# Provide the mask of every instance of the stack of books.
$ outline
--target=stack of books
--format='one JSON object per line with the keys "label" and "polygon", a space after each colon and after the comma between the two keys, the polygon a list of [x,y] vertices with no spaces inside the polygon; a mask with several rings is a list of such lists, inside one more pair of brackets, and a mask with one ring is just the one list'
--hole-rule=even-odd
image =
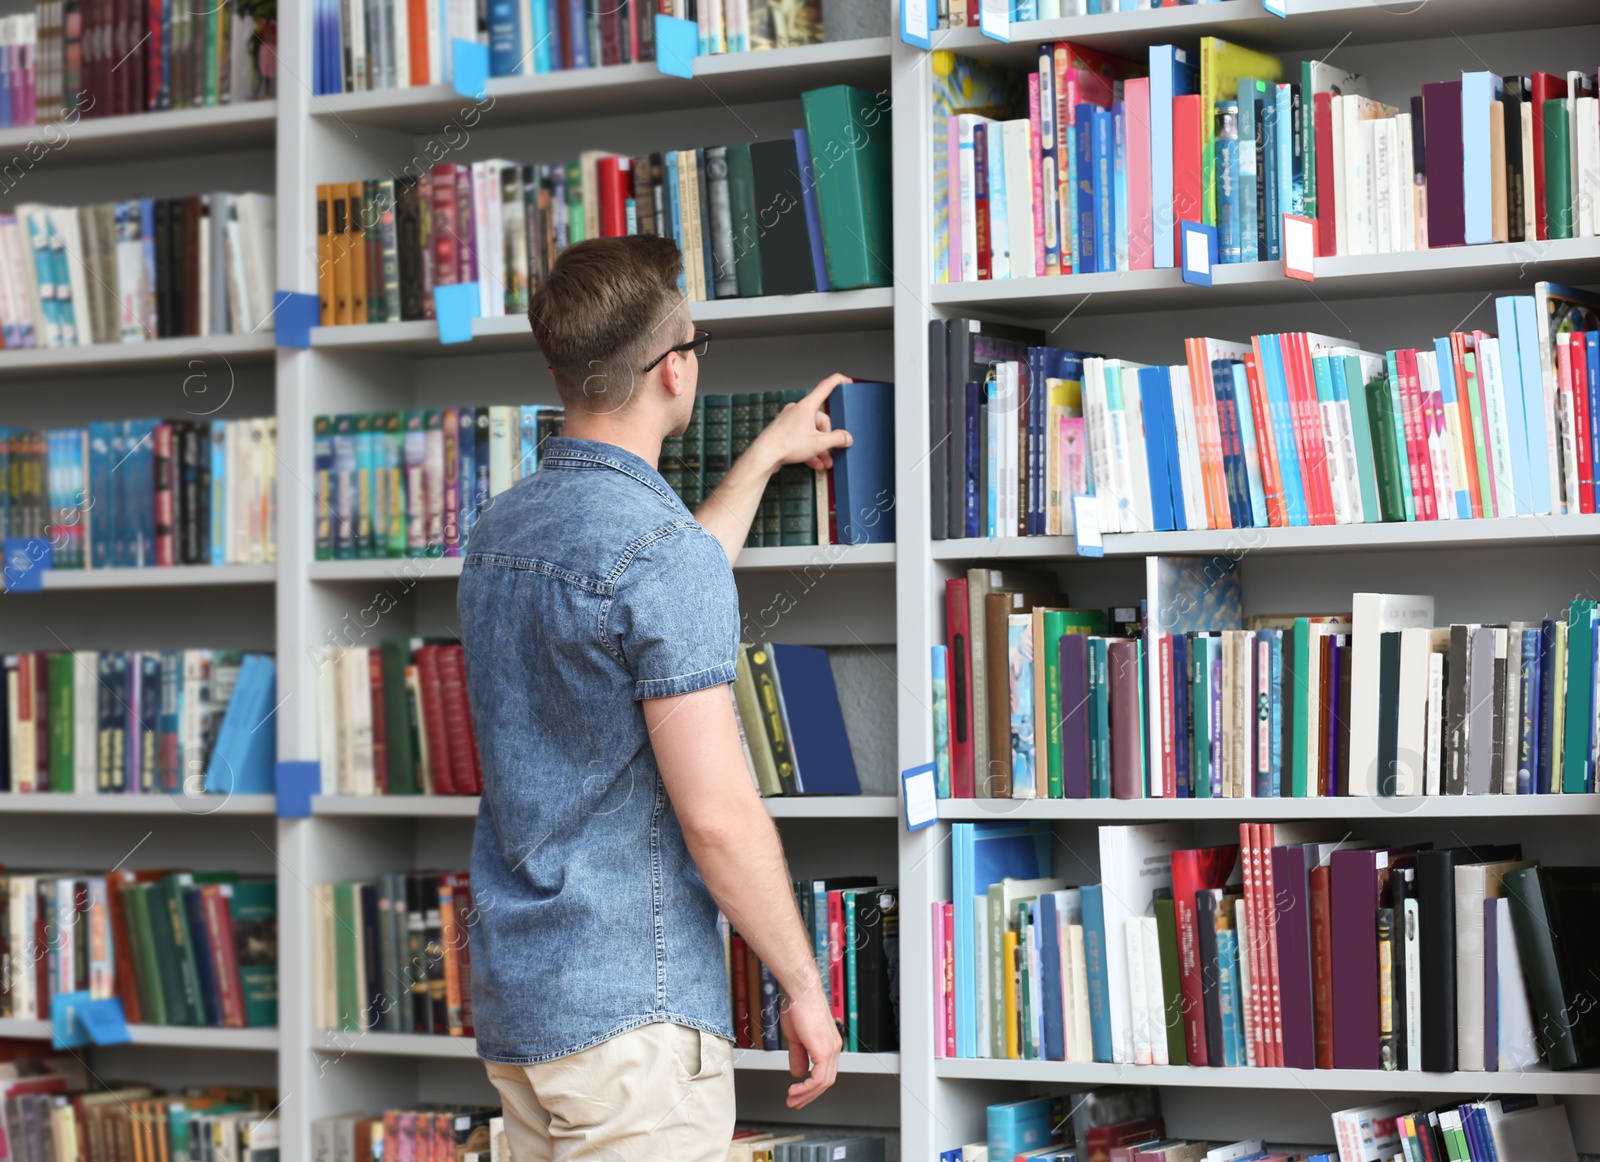
{"label": "stack of books", "polygon": [[1425,346],[1369,352],[1332,337],[1302,332],[1253,336],[1248,342],[1190,337],[1181,365],[1155,366],[1043,346],[1040,333],[959,319],[932,323],[934,419],[932,532],[935,538],[1036,535],[1074,531],[1074,496],[1094,497],[1087,510],[1103,533],[1479,519],[1595,512],[1600,443],[1600,375],[1600,296],[1540,282],[1533,293],[1496,299],[1499,336],[1481,330],[1452,332]]}
{"label": "stack of books", "polygon": [[[1154,8],[1179,6],[1176,0],[1165,3],[1160,0],[1044,0],[1008,0],[1009,22],[1014,23],[1143,10]],[[940,0],[937,12],[939,29],[970,27],[980,27],[980,5],[977,0]],[[1195,0],[1200,3],[1218,3],[1222,0]]]}
{"label": "stack of books", "polygon": [[379,1162],[386,1158],[430,1159],[447,1157],[465,1162],[488,1162],[492,1148],[494,1159],[510,1158],[499,1108],[450,1105],[415,1110],[393,1109],[373,1115],[342,1115],[317,1119],[311,1124],[314,1157],[348,1159],[352,1162]]}
{"label": "stack of books", "polygon": [[0,1000],[0,1015],[19,1019],[50,1020],[54,998],[86,992],[91,999],[119,998],[128,1023],[238,1028],[276,1026],[278,989],[276,883],[272,880],[245,879],[232,872],[121,871],[106,874],[9,872],[3,877],[4,927],[14,966]]}
{"label": "stack of books", "polygon": [[1193,849],[1190,825],[1178,823],[1099,827],[1100,883],[1075,886],[1052,876],[1047,824],[953,824],[953,901],[934,904],[937,1053],[943,1056],[1222,1067],[1521,1072],[1545,1063],[1553,1070],[1593,1065],[1600,1057],[1600,1038],[1560,1016],[1581,999],[1583,966],[1596,950],[1589,914],[1600,886],[1597,869],[1544,867],[1523,860],[1517,844],[1446,848],[1353,841],[1344,824],[1240,824],[1238,845]]}
{"label": "stack of books", "polygon": [[0,791],[19,793],[103,793],[197,795],[204,792],[271,793],[275,744],[270,731],[254,730],[275,704],[275,669],[270,657],[233,650],[188,649],[151,651],[35,651],[4,655],[6,747],[0,770]]}
{"label": "stack of books", "polygon": [[884,1162],[887,1156],[888,1140],[880,1135],[822,1131],[803,1132],[792,1125],[767,1131],[747,1129],[735,1131],[729,1150],[728,1162],[821,1162],[828,1159],[843,1162]]}
{"label": "stack of books", "polygon": [[384,875],[372,880],[319,884],[315,890],[318,902],[312,936],[314,1028],[329,1031],[325,1047],[336,1050],[348,1043],[336,1033],[399,1032],[472,1037],[470,927],[474,913],[468,872],[421,872]]}
{"label": "stack of books", "polygon": [[698,26],[698,55],[760,51],[822,42],[824,17],[818,0],[782,8],[768,0],[679,0],[658,5],[626,0],[601,12],[562,0],[500,0],[487,8],[487,19],[418,0],[389,0],[369,8],[349,10],[327,3],[315,6],[315,93],[321,95],[450,83],[453,73],[453,41],[487,45],[490,76],[524,76],[655,60],[655,14],[695,20]]}
{"label": "stack of books", "polygon": [[319,647],[315,654],[319,715],[319,755],[323,795],[478,795],[483,787],[482,765],[467,699],[463,648],[459,642],[403,638],[384,640],[379,646]]}
{"label": "stack of books", "polygon": [[1123,59],[1066,42],[1040,45],[1037,69],[1019,73],[944,53],[934,76],[934,257],[938,282],[1152,269],[1179,265],[1178,222],[1214,225],[1220,263],[1278,261],[1283,257],[1282,218],[1286,213],[1315,218],[1318,256],[1359,255],[1464,245],[1580,237],[1600,233],[1595,206],[1600,127],[1595,76],[1578,72],[1503,76],[1481,71],[1426,85],[1401,108],[1371,98],[1361,77],[1317,60],[1304,61],[1295,79],[1278,59],[1213,37],[1202,37],[1198,52],[1173,45],[1150,46],[1146,59]]}
{"label": "stack of books", "polygon": [[169,337],[242,334],[269,327],[273,306],[275,223],[273,197],[263,194],[215,193],[170,199],[146,198],[76,207],[23,204],[0,216],[0,334],[5,348],[72,347],[103,343],[129,343]]}
{"label": "stack of books", "polygon": [[[838,877],[824,880],[794,882],[793,887],[803,925],[810,935],[823,988],[846,1051],[874,1053],[898,1051],[898,888],[876,884],[871,877]],[[779,1015],[787,1003],[773,974],[739,934],[723,921],[736,1047],[772,1050],[788,1049],[787,1039],[780,1028]]]}
{"label": "stack of books", "polygon": [[[958,798],[1160,798],[1593,794],[1600,744],[1593,713],[1600,700],[1596,602],[1574,598],[1563,618],[1435,626],[1432,597],[1357,592],[1348,612],[1243,616],[1240,576],[1232,560],[1148,558],[1149,613],[1140,636],[1102,636],[1097,612],[1073,610],[1029,575],[979,570],[946,583],[948,645],[936,648],[934,706],[939,793]],[[973,590],[979,591],[982,622],[972,620]]]}
{"label": "stack of books", "polygon": [[[273,17],[255,15],[238,6],[160,15],[151,20],[140,6],[86,5],[70,7],[40,1],[34,11],[9,16],[0,21],[0,128],[62,121],[73,125],[78,119],[241,103],[274,97],[276,70],[271,57],[276,40]],[[40,144],[64,145],[45,138]]]}
{"label": "stack of books", "polygon": [[681,288],[692,301],[890,286],[889,121],[885,96],[845,85],[801,93],[806,127],[776,140],[627,156],[589,150],[567,163],[528,165],[506,161],[437,164],[421,174],[317,187],[320,315],[322,326],[433,318],[435,287],[476,282],[481,317],[525,314],[529,296],[565,246],[583,239],[653,233],[673,238],[685,255]]}
{"label": "stack of books", "polygon": [[1374,1157],[1405,1162],[1434,1158],[1474,1162],[1488,1162],[1525,1157],[1558,1162],[1578,1162],[1566,1110],[1547,1095],[1487,1099],[1425,1111],[1410,1101],[1390,1102],[1380,1106],[1342,1110],[1332,1115],[1339,1146],[1338,1162]]}
{"label": "stack of books", "polygon": [[[940,1162],[1008,1162],[1020,1158],[1049,1162],[1093,1162],[1104,1159],[1133,1159],[1132,1145],[1162,1140],[1163,1128],[1155,1091],[1145,1087],[1121,1086],[1074,1095],[1071,1103],[1060,1094],[992,1104],[986,1110],[986,1139],[940,1153]],[[1221,1162],[1254,1156],[1247,1153],[1224,1153]],[[1191,1157],[1187,1152],[1173,1156],[1173,1162]],[[1159,1152],[1149,1156],[1161,1162],[1167,1157]]]}

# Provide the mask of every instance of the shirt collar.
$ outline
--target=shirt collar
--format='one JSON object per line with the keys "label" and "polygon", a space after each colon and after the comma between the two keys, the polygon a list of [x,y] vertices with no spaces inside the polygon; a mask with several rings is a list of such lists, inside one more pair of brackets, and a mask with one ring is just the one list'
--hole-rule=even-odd
{"label": "shirt collar", "polygon": [[665,499],[683,508],[683,502],[666,484],[659,472],[639,456],[619,446],[599,441],[562,436],[548,438],[539,456],[538,468],[575,468],[593,465],[607,468],[629,476],[657,492]]}

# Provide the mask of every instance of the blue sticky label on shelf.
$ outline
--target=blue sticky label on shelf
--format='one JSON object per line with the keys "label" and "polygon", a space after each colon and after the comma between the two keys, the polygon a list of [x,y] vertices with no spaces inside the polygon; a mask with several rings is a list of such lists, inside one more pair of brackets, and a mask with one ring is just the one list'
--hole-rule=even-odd
{"label": "blue sticky label on shelf", "polygon": [[485,99],[490,69],[489,47],[485,44],[458,38],[452,40],[452,83],[454,91],[459,95],[476,101]]}
{"label": "blue sticky label on shelf", "polygon": [[937,820],[938,806],[935,765],[931,763],[902,771],[904,813],[907,830],[914,831],[927,827]]}
{"label": "blue sticky label on shelf", "polygon": [[78,1005],[76,1011],[76,1023],[84,1029],[93,1043],[100,1046],[129,1043],[131,1038],[120,998],[113,997],[89,1001],[85,1004]]}
{"label": "blue sticky label on shelf", "polygon": [[43,574],[52,567],[52,547],[48,540],[40,538],[6,537],[4,543],[3,588],[9,592],[40,592],[43,586]]}
{"label": "blue sticky label on shelf", "polygon": [[278,818],[306,818],[312,814],[312,797],[321,791],[320,763],[316,761],[278,761],[275,768],[276,812]]}
{"label": "blue sticky label on shelf", "polygon": [[1217,262],[1218,237],[1216,227],[1183,220],[1179,225],[1181,242],[1182,278],[1186,283],[1208,287],[1213,285],[1213,270]]}
{"label": "blue sticky label on shelf", "polygon": [[321,322],[318,295],[278,290],[274,294],[274,324],[275,346],[304,349],[311,347],[310,330]]}
{"label": "blue sticky label on shelf", "polygon": [[434,287],[435,306],[439,340],[443,344],[460,343],[470,341],[472,337],[471,321],[480,315],[478,282],[468,282]]}
{"label": "blue sticky label on shelf", "polygon": [[1098,502],[1095,497],[1085,494],[1077,494],[1072,498],[1073,530],[1077,555],[1081,557],[1103,557],[1104,553],[1100,529],[1098,523]]}
{"label": "blue sticky label on shelf", "polygon": [[1266,12],[1284,19],[1288,19],[1288,0],[1263,0],[1263,6]]}
{"label": "blue sticky label on shelf", "polygon": [[91,1037],[79,1014],[82,1008],[91,1003],[91,994],[86,991],[55,995],[50,1000],[50,1015],[52,1031],[52,1047],[58,1049],[81,1047],[91,1043]]}
{"label": "blue sticky label on shelf", "polygon": [[664,74],[686,78],[693,78],[693,60],[698,51],[698,27],[694,21],[659,14],[655,15],[655,54],[658,71]]}

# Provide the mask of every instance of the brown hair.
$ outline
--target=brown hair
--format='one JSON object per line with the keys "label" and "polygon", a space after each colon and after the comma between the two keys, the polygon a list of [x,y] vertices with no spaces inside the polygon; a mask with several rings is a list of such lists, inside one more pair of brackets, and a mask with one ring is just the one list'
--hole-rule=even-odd
{"label": "brown hair", "polygon": [[588,411],[617,411],[629,404],[639,369],[681,338],[673,322],[685,300],[677,287],[683,261],[675,242],[654,234],[584,240],[569,247],[558,256],[549,275],[530,298],[528,313],[532,332],[553,373],[564,405]]}

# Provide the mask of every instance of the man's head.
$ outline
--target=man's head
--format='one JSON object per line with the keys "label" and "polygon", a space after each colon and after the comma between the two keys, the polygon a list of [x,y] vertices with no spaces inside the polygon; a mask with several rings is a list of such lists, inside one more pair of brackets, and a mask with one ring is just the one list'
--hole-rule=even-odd
{"label": "man's head", "polygon": [[528,312],[532,331],[547,361],[568,414],[616,415],[648,400],[664,422],[664,433],[680,431],[688,421],[697,381],[698,361],[689,351],[672,351],[694,337],[686,302],[677,285],[682,259],[676,244],[655,234],[585,240],[569,247],[558,256],[548,276],[530,299]]}

